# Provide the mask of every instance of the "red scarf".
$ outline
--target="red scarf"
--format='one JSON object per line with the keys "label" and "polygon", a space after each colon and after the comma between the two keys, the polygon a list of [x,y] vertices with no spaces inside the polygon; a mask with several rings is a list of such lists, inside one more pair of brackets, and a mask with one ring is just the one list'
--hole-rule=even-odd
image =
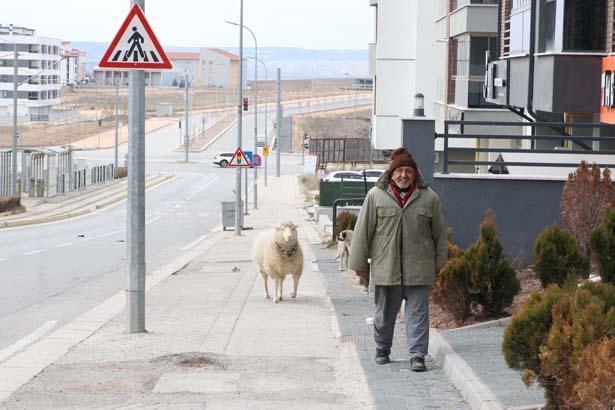
{"label": "red scarf", "polygon": [[390,185],[392,192],[398,201],[398,202],[403,209],[406,203],[409,199],[416,188],[417,184],[415,180],[406,192],[400,190],[394,182],[390,179]]}

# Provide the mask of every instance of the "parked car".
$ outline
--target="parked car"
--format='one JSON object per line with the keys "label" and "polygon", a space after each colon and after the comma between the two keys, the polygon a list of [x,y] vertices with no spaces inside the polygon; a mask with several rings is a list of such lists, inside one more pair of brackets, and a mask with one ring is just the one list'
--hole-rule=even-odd
{"label": "parked car", "polygon": [[221,152],[216,154],[212,161],[214,164],[218,165],[223,168],[227,167],[232,158],[234,154],[234,152]]}
{"label": "parked car", "polygon": [[[376,182],[384,172],[386,170],[382,169],[366,169],[365,172],[366,180],[369,182]],[[363,171],[359,171],[360,174],[363,174]]]}
{"label": "parked car", "polygon": [[363,176],[359,172],[353,171],[335,171],[323,176],[322,180],[326,182],[339,182],[343,180],[345,181],[352,180],[359,181],[363,180]]}

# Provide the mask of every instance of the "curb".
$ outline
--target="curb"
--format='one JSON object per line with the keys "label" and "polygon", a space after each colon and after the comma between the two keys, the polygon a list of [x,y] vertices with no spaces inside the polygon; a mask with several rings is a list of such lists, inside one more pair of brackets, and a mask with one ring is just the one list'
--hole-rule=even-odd
{"label": "curb", "polygon": [[507,318],[497,319],[493,320],[474,324],[457,328],[447,330],[447,332],[452,332],[460,330],[471,329],[485,328],[492,327],[505,327],[512,321],[512,317],[505,317]]}
{"label": "curb", "polygon": [[[228,126],[222,130],[215,136],[212,139],[212,140],[205,144],[202,148],[193,150],[189,150],[190,153],[197,153],[202,152],[209,148],[212,145],[234,126],[236,125],[238,119],[234,119]],[[177,152],[185,152],[185,150],[182,145],[180,145],[174,150]]]}
{"label": "curb", "polygon": [[470,406],[474,410],[504,410],[505,408],[497,399],[491,390],[480,379],[466,362],[451,347],[436,329],[430,328],[430,333],[429,353],[437,362],[456,388],[459,390],[461,396]]}
{"label": "curb", "polygon": [[237,124],[237,119],[234,119],[230,124],[216,135],[212,140],[207,143],[200,149],[190,152],[202,152],[206,150],[212,145],[226,133],[234,126]]}
{"label": "curb", "polygon": [[[168,126],[173,125],[173,123],[169,123],[169,124],[159,126],[148,131],[144,134],[146,135],[149,133],[157,131]],[[102,146],[94,148],[92,148],[93,150],[110,149],[115,147],[115,144],[113,144],[106,146]],[[125,141],[118,141],[118,146],[128,143],[128,142],[127,138]],[[82,139],[86,139],[91,137],[86,137]],[[74,143],[76,144],[79,142],[77,141]]]}
{"label": "curb", "polygon": [[[125,193],[121,193],[117,197],[110,199],[105,202],[95,205],[95,209],[85,209],[41,217],[1,222],[0,225],[0,229],[33,225],[59,221],[77,217],[85,215],[106,207],[125,199],[128,195]],[[150,181],[151,182],[144,187],[147,189],[157,186],[176,177],[176,175],[165,175],[161,177],[157,177]],[[89,203],[84,206],[88,206],[91,204]],[[105,198],[111,197],[111,195]]]}
{"label": "curb", "polygon": [[[27,383],[38,374],[63,356],[71,349],[92,335],[125,309],[126,301],[125,290],[121,290],[101,303],[49,335],[44,339],[39,341],[0,365],[0,404],[13,393]],[[146,292],[182,269],[195,258],[216,244],[225,235],[219,235],[223,232],[215,228],[210,231],[206,240],[193,249],[181,255],[157,270],[146,275]]]}

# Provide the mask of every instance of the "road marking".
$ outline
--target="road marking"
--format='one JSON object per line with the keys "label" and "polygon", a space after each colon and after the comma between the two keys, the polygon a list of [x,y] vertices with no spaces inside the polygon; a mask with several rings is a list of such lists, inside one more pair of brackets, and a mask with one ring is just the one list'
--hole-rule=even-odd
{"label": "road marking", "polygon": [[198,238],[192,242],[180,249],[183,251],[188,250],[195,246],[199,243],[205,239],[206,239],[207,235],[202,235],[202,236]]}
{"label": "road marking", "polygon": [[41,253],[45,251],[45,249],[39,249],[24,253],[23,252],[23,256],[29,256],[35,254]]}
{"label": "road marking", "polygon": [[157,216],[153,218],[152,218],[144,223],[147,225],[161,218],[161,216]]}
{"label": "road marking", "polygon": [[119,230],[111,232],[110,232],[103,234],[100,235],[96,238],[101,238],[111,236],[120,233],[124,232],[124,230]]}
{"label": "road marking", "polygon": [[73,244],[73,242],[67,242],[65,243],[61,243],[63,244],[56,245],[56,248],[60,248],[69,246]]}
{"label": "road marking", "polygon": [[192,198],[204,190],[210,185],[215,182],[218,178],[218,176],[214,176],[211,180],[199,189],[196,191],[187,196],[185,199],[187,201],[191,200]]}
{"label": "road marking", "polygon": [[42,326],[35,330],[31,333],[12,344],[0,351],[0,362],[1,362],[12,355],[16,352],[26,347],[34,342],[39,339],[52,329],[58,321],[54,320],[45,322]]}

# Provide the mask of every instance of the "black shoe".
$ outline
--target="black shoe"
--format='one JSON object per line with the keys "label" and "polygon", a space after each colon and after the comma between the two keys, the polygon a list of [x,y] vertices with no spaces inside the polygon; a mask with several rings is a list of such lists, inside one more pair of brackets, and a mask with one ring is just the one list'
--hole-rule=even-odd
{"label": "black shoe", "polygon": [[377,349],[376,351],[375,362],[378,364],[386,364],[390,363],[390,361],[389,357],[390,351]]}
{"label": "black shoe", "polygon": [[423,357],[414,357],[410,359],[410,367],[412,371],[417,372],[423,372],[427,370],[425,363],[425,361]]}

